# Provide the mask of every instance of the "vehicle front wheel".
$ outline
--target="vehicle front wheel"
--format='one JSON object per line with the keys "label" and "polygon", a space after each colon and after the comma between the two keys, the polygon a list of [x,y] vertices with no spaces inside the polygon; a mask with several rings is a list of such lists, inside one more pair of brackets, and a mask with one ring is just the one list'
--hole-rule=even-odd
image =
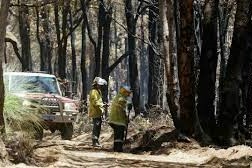
{"label": "vehicle front wheel", "polygon": [[62,123],[61,134],[61,138],[64,140],[71,140],[72,139],[73,131],[73,124],[71,123],[64,123],[63,125]]}

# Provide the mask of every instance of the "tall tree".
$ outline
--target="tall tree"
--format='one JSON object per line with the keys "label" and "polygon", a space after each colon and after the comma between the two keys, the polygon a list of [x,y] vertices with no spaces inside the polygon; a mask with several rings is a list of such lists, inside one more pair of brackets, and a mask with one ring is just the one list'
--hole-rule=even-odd
{"label": "tall tree", "polygon": [[195,86],[195,82],[194,69],[193,71],[194,65],[194,44],[195,38],[194,40],[193,17],[193,0],[189,0],[185,1],[183,0],[179,0],[180,24],[180,36],[178,46],[178,71],[180,90],[180,96],[179,100],[180,106],[180,111],[179,115],[181,122],[181,131],[191,136],[194,131],[194,125],[195,103],[195,92],[194,94]]}
{"label": "tall tree", "polygon": [[[105,80],[109,82],[109,78],[110,72],[108,71],[109,66],[110,46],[111,29],[112,13],[112,8],[111,4],[108,4],[108,8],[105,12],[104,22],[103,29],[103,35],[102,42],[103,40],[102,53],[102,76]],[[108,102],[108,88],[106,88],[103,93],[104,95],[103,100],[106,102]]]}
{"label": "tall tree", "polygon": [[7,22],[9,8],[10,2],[10,0],[0,0],[1,7],[0,10],[0,18],[1,22],[0,29],[0,128],[1,126],[0,132],[3,133],[5,129],[4,128],[4,119],[3,115],[4,99],[5,92],[4,91],[3,74],[3,70],[2,63],[4,58],[5,38]]}
{"label": "tall tree", "polygon": [[159,50],[158,46],[159,36],[158,31],[159,33],[159,22],[158,17],[159,19],[158,1],[156,0],[152,0],[151,3],[152,4],[149,8],[149,35],[150,43],[148,47],[149,57],[149,72],[148,93],[148,104],[151,105],[160,105],[162,104],[161,100],[163,100],[161,98],[163,79],[161,78],[163,70],[162,66],[162,62],[160,58],[161,57],[157,55],[158,50]]}
{"label": "tall tree", "polygon": [[162,36],[161,40],[162,48],[162,52],[164,56],[165,68],[167,83],[167,100],[170,112],[176,129],[180,130],[179,118],[177,117],[179,113],[179,82],[177,78],[178,78],[177,65],[177,49],[176,28],[174,14],[175,13],[173,0],[160,0],[159,3],[160,14],[161,22],[161,28]]}
{"label": "tall tree", "polygon": [[247,42],[248,38],[247,35],[249,27],[249,23],[251,18],[252,8],[252,4],[251,0],[237,0],[237,9],[235,18],[233,38],[230,52],[230,56],[228,60],[225,79],[224,84],[223,96],[222,107],[218,121],[221,129],[221,134],[225,141],[224,141],[226,145],[232,145],[236,143],[234,135],[237,127],[237,118],[239,114],[240,110],[240,90],[242,75],[242,69],[244,68],[244,64],[246,60],[247,52]]}
{"label": "tall tree", "polygon": [[204,13],[203,28],[202,46],[200,60],[200,71],[198,89],[198,112],[200,120],[201,125],[204,131],[211,136],[215,133],[215,109],[214,103],[215,97],[215,89],[216,75],[217,59],[218,58],[217,51],[217,18],[218,4],[218,0],[207,0],[205,3]]}
{"label": "tall tree", "polygon": [[[57,0],[54,5],[55,24],[56,30],[58,49],[57,47],[58,54],[56,66],[56,70],[59,77],[63,79],[66,78],[66,66],[67,48],[67,42],[68,36],[67,31],[68,17],[70,6],[70,2],[69,0],[65,0],[63,3],[62,16],[62,21],[60,21],[59,12],[59,1]],[[61,25],[59,24],[62,23]]]}
{"label": "tall tree", "polygon": [[128,51],[132,53],[130,54],[129,59],[129,75],[130,85],[133,92],[133,104],[135,112],[136,115],[140,114],[140,107],[139,109],[140,103],[139,94],[140,90],[139,86],[138,73],[137,59],[136,50],[136,41],[135,37],[136,33],[136,23],[139,15],[134,16],[134,11],[133,7],[132,0],[125,0],[125,10],[127,26],[128,34],[127,45],[128,43]]}
{"label": "tall tree", "polygon": [[62,40],[61,38],[62,46],[61,54],[58,58],[58,63],[59,67],[58,71],[59,73],[59,77],[64,78],[66,78],[66,69],[67,45],[67,41],[68,37],[67,32],[67,26],[68,22],[67,21],[70,8],[70,0],[65,0],[63,4],[62,17],[62,24],[61,28],[62,30]]}
{"label": "tall tree", "polygon": [[77,93],[77,68],[76,59],[77,61],[75,44],[76,36],[74,30],[73,21],[72,10],[70,10],[69,13],[70,25],[71,39],[71,43],[72,59],[72,84],[73,82],[72,87],[72,91],[75,93]]}
{"label": "tall tree", "polygon": [[19,21],[19,28],[20,38],[22,49],[22,53],[21,55],[23,59],[22,66],[22,71],[32,71],[32,59],[31,55],[30,38],[30,24],[29,13],[29,9],[27,5],[26,6],[27,0],[24,0],[20,2],[19,13],[19,17],[18,15]]}
{"label": "tall tree", "polygon": [[80,68],[81,68],[82,90],[81,99],[85,104],[87,100],[87,78],[86,61],[86,44],[87,46],[86,37],[86,25],[83,21],[82,26],[82,40],[81,57],[81,63]]}
{"label": "tall tree", "polygon": [[[52,67],[51,63],[52,57],[52,42],[50,38],[51,38],[51,32],[49,16],[50,11],[48,7],[44,6],[40,8],[42,9],[40,11],[38,7],[36,7],[37,19],[37,39],[39,43],[40,47],[40,69],[41,71],[45,71],[49,73],[52,73]],[[41,30],[40,28],[40,23],[42,28]]]}

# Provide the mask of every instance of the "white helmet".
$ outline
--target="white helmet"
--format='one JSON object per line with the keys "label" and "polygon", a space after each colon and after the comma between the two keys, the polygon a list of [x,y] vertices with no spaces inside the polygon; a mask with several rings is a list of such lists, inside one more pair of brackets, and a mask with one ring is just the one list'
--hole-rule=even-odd
{"label": "white helmet", "polygon": [[95,77],[93,81],[93,86],[94,84],[103,85],[107,85],[107,81],[104,79],[99,77]]}

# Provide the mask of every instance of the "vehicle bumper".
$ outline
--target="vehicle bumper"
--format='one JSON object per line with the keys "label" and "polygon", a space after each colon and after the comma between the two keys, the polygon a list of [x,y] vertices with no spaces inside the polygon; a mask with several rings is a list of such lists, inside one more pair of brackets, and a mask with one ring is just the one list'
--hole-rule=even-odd
{"label": "vehicle bumper", "polygon": [[44,114],[43,113],[42,118],[45,122],[49,122],[62,123],[71,123],[75,121],[76,119],[76,114],[75,116],[71,115],[73,116],[65,115],[61,116],[63,115],[46,114]]}

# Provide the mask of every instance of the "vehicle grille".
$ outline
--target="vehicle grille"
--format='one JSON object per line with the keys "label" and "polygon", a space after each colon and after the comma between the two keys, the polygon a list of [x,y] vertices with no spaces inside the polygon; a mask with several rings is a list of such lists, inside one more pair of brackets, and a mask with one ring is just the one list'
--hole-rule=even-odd
{"label": "vehicle grille", "polygon": [[43,97],[42,99],[41,97],[41,102],[39,103],[43,106],[42,107],[46,108],[49,112],[53,113],[54,112],[59,112],[60,110],[60,100],[58,98],[54,97]]}

